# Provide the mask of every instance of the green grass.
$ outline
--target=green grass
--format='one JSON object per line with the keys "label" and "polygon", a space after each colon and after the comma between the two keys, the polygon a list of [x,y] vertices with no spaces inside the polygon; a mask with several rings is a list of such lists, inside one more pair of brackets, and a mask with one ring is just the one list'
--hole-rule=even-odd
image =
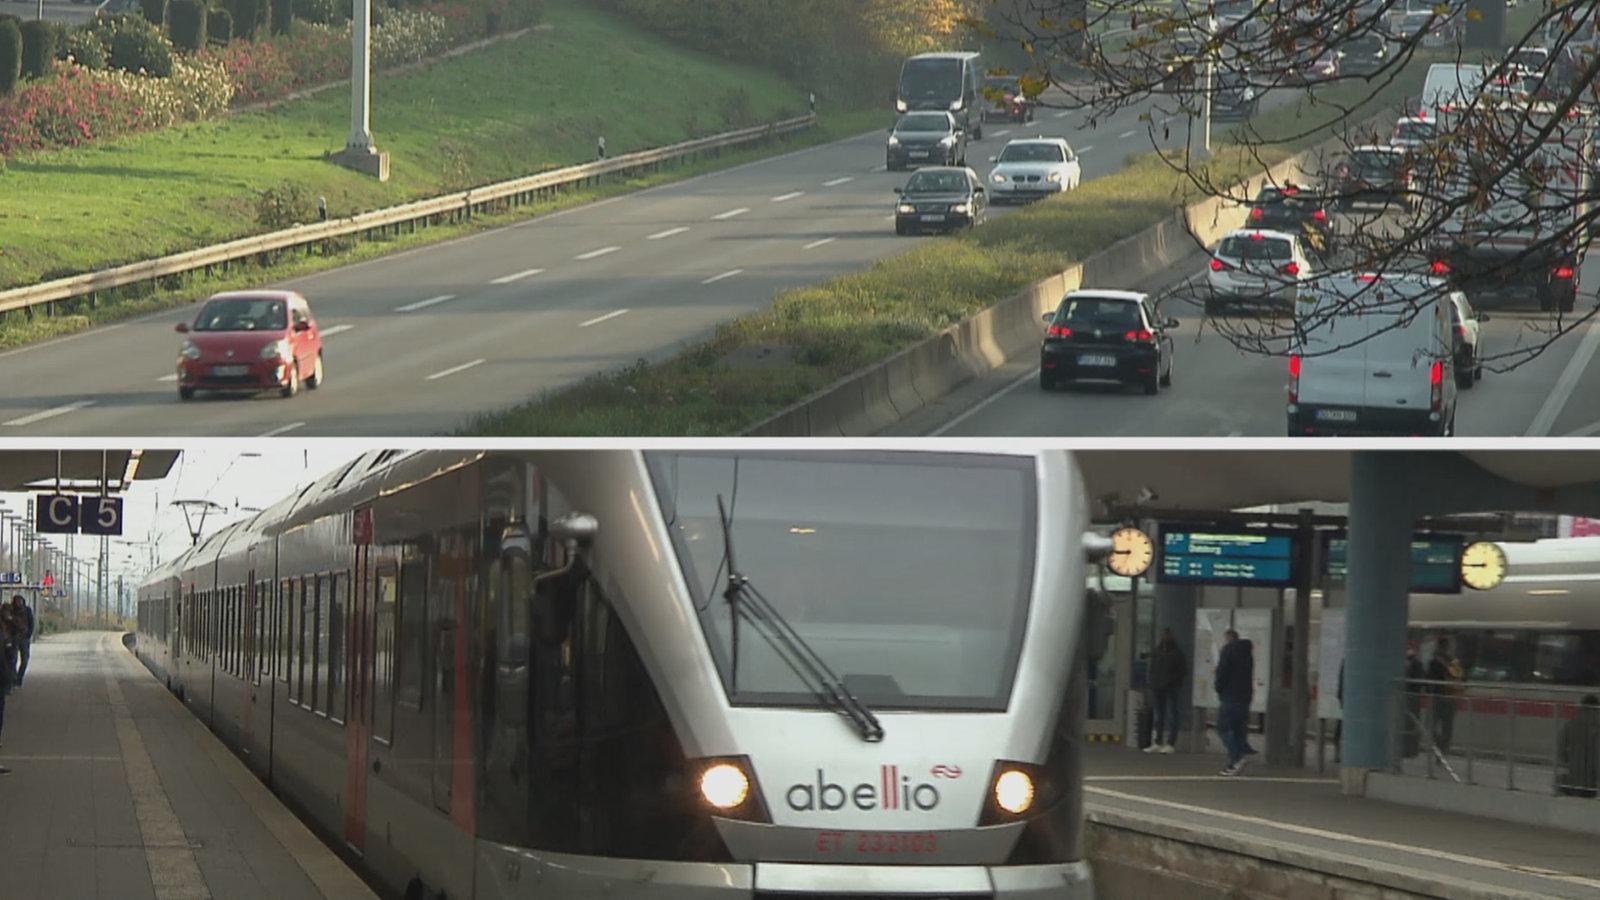
{"label": "green grass", "polygon": [[[550,3],[546,29],[402,74],[374,79],[372,128],[377,146],[391,153],[391,179],[386,184],[326,162],[325,154],[343,148],[349,120],[349,92],[338,89],[272,109],[10,162],[0,171],[0,289],[146,259],[261,232],[255,210],[259,193],[291,182],[327,199],[330,214],[346,215],[590,160],[602,133],[612,156],[800,113],[805,108],[805,93],[768,72],[706,58],[648,35],[571,0]],[[93,310],[65,303],[55,316],[0,316],[0,345],[9,346],[154,308],[191,301],[198,287],[216,288],[263,277],[260,272],[223,279],[184,278],[181,287],[145,296],[136,288]],[[882,112],[824,112],[817,129],[752,152],[730,153],[713,162],[566,196],[564,206],[881,126]],[[332,258],[313,257],[270,272],[274,279],[347,262],[420,241],[410,236]],[[553,209],[546,204],[511,216],[479,218],[473,228]],[[438,240],[462,229],[433,228],[421,240]]]}
{"label": "green grass", "polygon": [[[837,381],[878,362],[1171,215],[1177,207],[1200,198],[1190,179],[1154,152],[1134,157],[1123,171],[1085,183],[1076,191],[1035,205],[969,233],[878,261],[865,271],[780,293],[771,308],[725,324],[705,343],[671,359],[598,376],[525,406],[481,417],[462,433],[470,436],[546,435],[595,436],[652,435],[734,435]],[[1199,173],[1203,182],[1232,185],[1329,137],[1342,105],[1356,108],[1351,124],[1374,116],[1417,90],[1427,61],[1415,60],[1386,88],[1354,83],[1329,86],[1313,99],[1257,116],[1250,126],[1282,143],[1252,148],[1229,141],[1233,131],[1219,131],[1213,141],[1214,159]],[[778,365],[741,365],[764,349],[790,362]]]}

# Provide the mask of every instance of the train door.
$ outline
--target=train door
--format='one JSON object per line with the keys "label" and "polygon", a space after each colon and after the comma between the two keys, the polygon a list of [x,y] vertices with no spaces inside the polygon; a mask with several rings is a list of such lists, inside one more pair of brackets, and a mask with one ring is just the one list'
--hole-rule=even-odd
{"label": "train door", "polygon": [[432,796],[434,805],[440,812],[451,812],[455,705],[454,688],[457,678],[456,667],[456,622],[442,618],[438,621],[434,640],[433,735]]}
{"label": "train door", "polygon": [[[371,687],[373,663],[372,621],[374,605],[372,594],[375,579],[370,558],[370,543],[360,543],[357,527],[358,540],[354,555],[354,570],[349,600],[350,605],[347,665],[347,681],[349,688],[349,706],[347,714],[347,778],[345,814],[345,842],[358,853],[364,853],[365,841],[368,752],[372,710]],[[356,515],[359,520],[364,513],[370,518],[370,510],[358,510]]]}
{"label": "train door", "polygon": [[254,568],[247,571],[244,593],[241,627],[235,633],[242,633],[244,665],[243,669],[236,673],[242,676],[244,702],[241,729],[240,745],[248,766],[255,768],[254,739],[254,710],[256,695],[256,635],[255,631],[257,595]]}

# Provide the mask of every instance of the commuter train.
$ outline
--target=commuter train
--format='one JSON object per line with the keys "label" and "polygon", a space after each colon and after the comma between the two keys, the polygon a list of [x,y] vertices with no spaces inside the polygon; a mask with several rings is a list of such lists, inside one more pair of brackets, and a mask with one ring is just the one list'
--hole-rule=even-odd
{"label": "commuter train", "polygon": [[224,528],[154,572],[139,592],[138,656],[260,777],[383,890],[411,898],[1055,898],[1093,897],[1084,851],[1081,770],[1086,655],[1102,653],[1103,609],[1084,588],[1090,564],[1109,550],[1090,530],[1082,477],[1067,452],[728,450],[371,451],[259,514]]}

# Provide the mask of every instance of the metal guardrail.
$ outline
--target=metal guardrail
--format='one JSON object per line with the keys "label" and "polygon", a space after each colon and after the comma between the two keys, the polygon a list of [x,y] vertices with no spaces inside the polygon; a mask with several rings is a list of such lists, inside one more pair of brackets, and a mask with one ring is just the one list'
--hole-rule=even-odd
{"label": "metal guardrail", "polygon": [[603,177],[658,167],[663,164],[803,130],[815,124],[814,113],[649,150],[550,171],[343,218],[292,227],[154,259],[48,281],[36,285],[0,291],[0,312],[29,309],[87,296],[92,306],[99,292],[220,266],[225,272],[230,263],[298,247],[308,247],[335,238],[364,232],[367,239],[407,225],[414,234],[418,221],[425,226],[445,216],[456,222],[492,205],[508,201],[517,205],[539,199],[566,186],[598,183]]}

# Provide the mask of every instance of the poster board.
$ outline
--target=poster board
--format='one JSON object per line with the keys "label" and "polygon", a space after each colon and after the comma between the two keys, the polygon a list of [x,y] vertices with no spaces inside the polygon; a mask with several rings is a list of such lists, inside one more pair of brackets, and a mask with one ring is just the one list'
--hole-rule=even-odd
{"label": "poster board", "polygon": [[1345,609],[1324,609],[1321,614],[1317,687],[1317,716],[1322,719],[1337,720],[1342,719],[1342,705],[1338,698],[1339,675],[1344,659],[1345,637]]}
{"label": "poster board", "polygon": [[1253,691],[1250,712],[1265,713],[1271,665],[1275,610],[1263,609],[1202,609],[1196,609],[1193,672],[1193,703],[1196,708],[1216,709],[1219,704],[1214,685],[1215,668],[1224,642],[1224,633],[1231,628],[1253,643]]}

